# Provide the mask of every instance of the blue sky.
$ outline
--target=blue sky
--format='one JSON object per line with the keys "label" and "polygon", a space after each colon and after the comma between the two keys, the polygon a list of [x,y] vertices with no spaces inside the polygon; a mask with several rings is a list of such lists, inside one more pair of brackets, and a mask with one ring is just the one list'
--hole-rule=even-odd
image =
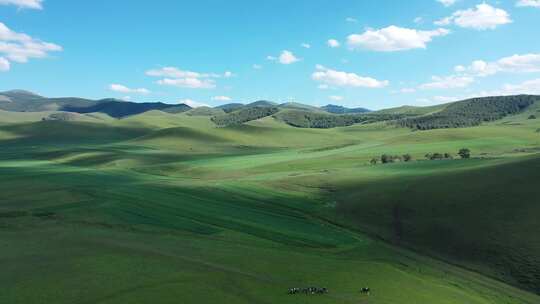
{"label": "blue sky", "polygon": [[377,109],[402,105],[430,105],[473,96],[526,93],[540,94],[540,0],[473,1],[469,0],[376,1],[342,0],[279,0],[259,1],[243,0],[153,1],[103,0],[83,1],[61,0],[0,0],[0,90],[25,89],[50,97],[73,96],[92,98],[126,98],[134,101],[193,102],[215,105],[231,102],[247,102],[264,99],[280,102],[295,101],[314,105],[337,104]]}

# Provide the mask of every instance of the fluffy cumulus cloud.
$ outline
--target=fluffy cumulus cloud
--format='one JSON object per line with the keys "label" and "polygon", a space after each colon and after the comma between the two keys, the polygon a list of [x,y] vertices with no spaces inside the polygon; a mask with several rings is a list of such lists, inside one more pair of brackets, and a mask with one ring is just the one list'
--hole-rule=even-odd
{"label": "fluffy cumulus cloud", "polygon": [[493,95],[510,95],[525,94],[540,95],[540,79],[534,79],[532,80],[525,81],[519,84],[508,84],[504,85],[501,91]]}
{"label": "fluffy cumulus cloud", "polygon": [[388,80],[380,81],[370,77],[366,77],[360,76],[354,73],[350,73],[346,72],[333,70],[320,65],[316,65],[316,71],[312,75],[312,79],[322,84],[327,86],[346,87],[353,87],[376,88],[382,88],[388,86],[389,84]]}
{"label": "fluffy cumulus cloud", "polygon": [[215,101],[231,101],[232,99],[230,97],[226,96],[216,96],[212,97],[212,100]]}
{"label": "fluffy cumulus cloud", "polygon": [[212,89],[216,87],[215,81],[211,79],[187,78],[180,78],[176,79],[168,78],[157,80],[157,84],[161,85],[172,86],[183,88],[198,89]]}
{"label": "fluffy cumulus cloud", "polygon": [[327,41],[327,45],[332,48],[337,48],[341,46],[339,45],[341,45],[339,41],[335,39],[330,39]]}
{"label": "fluffy cumulus cloud", "polygon": [[474,82],[474,77],[464,76],[451,75],[451,76],[442,77],[436,76],[432,76],[432,81],[424,84],[420,85],[420,89],[446,89],[463,88],[468,86]]}
{"label": "fluffy cumulus cloud", "polygon": [[467,66],[459,65],[454,68],[455,72],[472,76],[483,77],[493,75],[500,72],[519,73],[529,73],[540,72],[540,54],[531,53],[531,54],[514,55],[502,58],[496,61],[488,62],[481,60],[476,60]]}
{"label": "fluffy cumulus cloud", "polygon": [[448,7],[453,5],[458,1],[456,0],[437,0],[437,2],[438,2],[445,6],[446,7]]}
{"label": "fluffy cumulus cloud", "polygon": [[12,5],[16,6],[20,8],[35,9],[43,9],[42,4],[43,0],[0,0],[0,5]]}
{"label": "fluffy cumulus cloud", "polygon": [[291,51],[285,50],[283,50],[278,59],[281,64],[282,64],[288,65],[299,61],[302,59],[297,58]]}
{"label": "fluffy cumulus cloud", "polygon": [[36,58],[42,58],[47,57],[50,52],[62,51],[62,47],[53,43],[45,42],[34,38],[26,34],[16,32],[7,27],[5,24],[0,22],[0,54],[3,57],[4,67],[7,66],[6,61],[21,63],[25,63],[29,61],[29,59]]}
{"label": "fluffy cumulus cloud", "polygon": [[0,57],[0,72],[10,71],[10,62],[6,59],[4,57]]}
{"label": "fluffy cumulus cloud", "polygon": [[148,70],[145,75],[156,77],[162,77],[162,79],[158,80],[157,84],[161,85],[174,86],[183,88],[198,89],[212,89],[216,87],[216,78],[230,78],[235,76],[233,72],[227,71],[221,74],[213,73],[201,73],[187,70],[183,70],[175,67],[162,67],[164,68]]}
{"label": "fluffy cumulus cloud", "polygon": [[293,54],[293,52],[287,50],[283,50],[279,56],[277,57],[270,55],[269,55],[265,58],[270,61],[275,61],[285,65],[287,65],[295,63],[301,60],[300,58],[296,57],[297,56]]}
{"label": "fluffy cumulus cloud", "polygon": [[505,84],[499,89],[491,91],[482,91],[469,96],[466,98],[476,97],[495,96],[514,95],[525,94],[536,95],[540,95],[540,77],[535,79],[527,80],[520,83],[514,84]]}
{"label": "fluffy cumulus cloud", "polygon": [[385,28],[376,30],[370,29],[361,34],[353,34],[347,37],[347,45],[352,49],[363,49],[386,52],[400,51],[414,49],[425,49],[428,43],[435,37],[448,35],[451,31],[441,28],[430,31],[422,31],[414,29],[404,28],[394,26],[390,26]]}
{"label": "fluffy cumulus cloud", "polygon": [[540,8],[540,0],[519,0],[516,4],[516,6],[521,7],[535,7]]}
{"label": "fluffy cumulus cloud", "polygon": [[139,94],[146,95],[151,93],[148,89],[144,88],[130,88],[124,85],[118,84],[111,84],[109,87],[110,90],[116,92],[127,94],[131,94],[131,93],[135,94]]}
{"label": "fluffy cumulus cloud", "polygon": [[483,30],[494,29],[501,25],[507,24],[512,22],[509,13],[502,9],[494,7],[485,3],[476,5],[476,7],[465,10],[460,10],[455,12],[450,16],[442,19],[435,22],[435,24],[441,26],[454,24],[460,27],[478,30]]}

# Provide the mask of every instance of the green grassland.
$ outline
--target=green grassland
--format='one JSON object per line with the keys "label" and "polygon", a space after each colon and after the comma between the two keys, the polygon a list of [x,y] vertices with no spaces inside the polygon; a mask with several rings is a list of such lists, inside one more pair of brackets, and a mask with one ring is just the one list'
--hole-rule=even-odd
{"label": "green grassland", "polygon": [[[413,131],[382,122],[331,129],[299,129],[268,116],[239,126],[216,127],[209,116],[152,111],[118,120],[95,114],[73,121],[40,121],[46,114],[16,113],[25,119],[13,118],[15,114],[0,111],[0,285],[0,303],[407,303],[540,303],[540,238],[534,232],[539,231],[540,175],[540,120],[526,119],[540,110],[538,103],[525,112],[472,128]],[[422,161],[427,152],[455,153],[464,146],[472,150],[473,160]],[[382,154],[412,154],[414,162],[383,165],[369,165],[369,159]],[[329,287],[328,295],[287,295],[287,288],[310,286]],[[360,295],[359,288],[368,286],[373,290],[370,296]]]}

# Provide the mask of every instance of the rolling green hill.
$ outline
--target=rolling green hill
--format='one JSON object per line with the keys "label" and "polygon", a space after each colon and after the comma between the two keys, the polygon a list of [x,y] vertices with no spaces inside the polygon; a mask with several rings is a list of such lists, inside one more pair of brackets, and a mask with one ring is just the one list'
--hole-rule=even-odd
{"label": "rolling green hill", "polygon": [[[41,120],[59,112],[0,112],[0,258],[2,262],[0,303],[233,303],[353,303],[540,304],[540,240],[537,235],[540,159],[540,119],[528,119],[540,111],[540,103],[534,103],[518,113],[472,127],[436,129],[419,132],[385,122],[404,116],[390,113],[359,114],[343,116],[320,112],[268,107],[249,107],[226,114],[227,127],[216,125],[214,116],[153,110],[118,119],[99,113],[68,115],[68,119]],[[355,117],[352,125],[330,128],[297,128],[279,118],[288,111],[307,119],[321,114],[327,117]],[[437,152],[455,155],[460,148],[471,148],[472,160],[425,161],[424,154]],[[413,162],[371,165],[369,160],[382,154],[399,155],[409,153]],[[288,287],[324,286],[330,290],[326,295],[287,295]],[[358,289],[368,286],[373,290],[370,296],[360,294]]]}
{"label": "rolling green hill", "polygon": [[177,105],[173,105],[161,103],[137,103],[111,100],[109,101],[103,101],[91,106],[80,107],[71,105],[62,107],[63,111],[82,113],[104,113],[112,117],[119,118],[142,113],[153,110],[160,110],[172,113],[179,113],[187,111],[192,108],[184,104]]}
{"label": "rolling green hill", "polygon": [[419,117],[402,119],[397,123],[401,126],[423,130],[429,129],[466,127],[479,125],[483,122],[498,120],[508,115],[519,113],[536,102],[540,100],[540,96],[526,95],[519,95],[517,96],[504,96],[476,98],[453,103],[447,106],[442,110]]}

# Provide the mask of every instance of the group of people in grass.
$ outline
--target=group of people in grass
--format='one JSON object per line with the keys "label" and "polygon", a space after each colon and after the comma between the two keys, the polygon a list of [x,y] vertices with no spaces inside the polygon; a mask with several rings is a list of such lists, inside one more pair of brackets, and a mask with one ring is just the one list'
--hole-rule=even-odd
{"label": "group of people in grass", "polygon": [[[327,288],[323,287],[322,288],[318,287],[308,287],[304,288],[291,288],[288,290],[288,294],[292,295],[296,294],[300,294],[302,293],[307,295],[310,294],[314,295],[315,294],[325,294],[329,292]],[[368,287],[363,287],[365,288],[361,288],[360,293],[367,295],[371,294],[370,293],[370,288]]]}

